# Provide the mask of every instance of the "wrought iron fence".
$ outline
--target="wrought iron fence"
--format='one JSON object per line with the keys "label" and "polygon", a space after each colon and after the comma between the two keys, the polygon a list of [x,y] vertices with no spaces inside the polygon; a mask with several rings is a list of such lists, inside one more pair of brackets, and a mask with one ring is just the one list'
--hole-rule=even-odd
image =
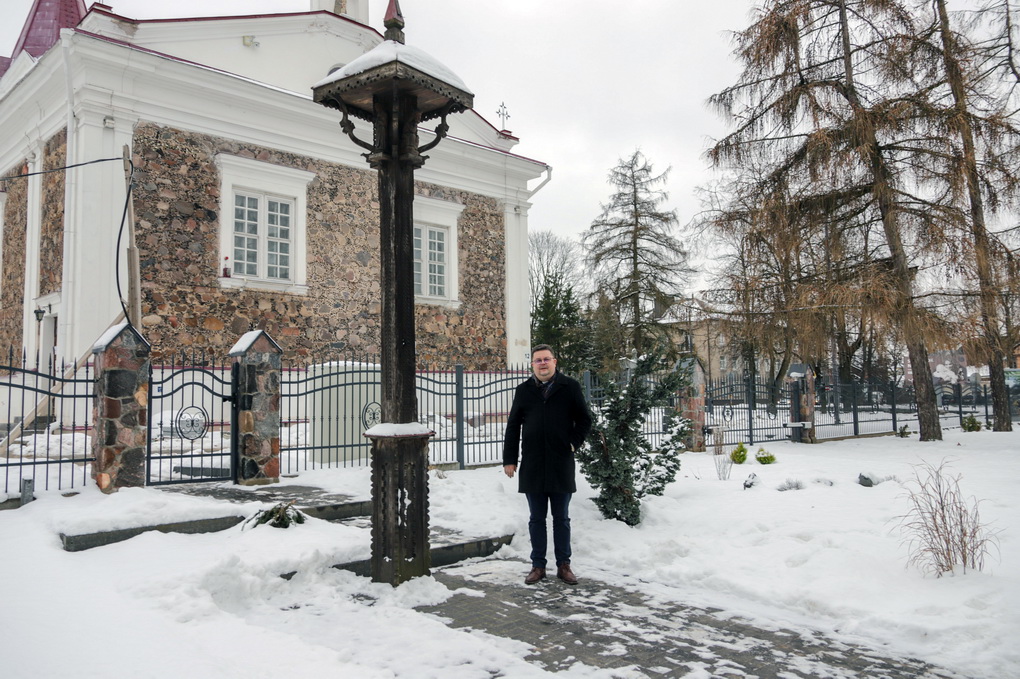
{"label": "wrought iron fence", "polygon": [[[706,427],[715,434],[722,432],[724,444],[731,445],[741,442],[754,444],[771,440],[796,439],[795,428],[805,415],[794,410],[797,405],[789,383],[777,388],[770,381],[759,376],[713,381],[706,387]],[[914,390],[891,383],[868,382],[834,383],[821,379],[815,385],[813,421],[817,440],[897,432],[904,428],[917,431],[918,415]],[[959,384],[942,386],[937,392],[941,426],[948,429],[962,426],[963,419],[970,415],[990,421],[987,389],[968,389]]]}
{"label": "wrought iron fence", "polygon": [[18,359],[13,351],[8,351],[7,365],[0,368],[0,502],[11,492],[21,492],[27,483],[35,490],[65,489],[84,486],[90,473],[89,465],[93,460],[90,437],[94,381],[91,364],[76,366],[37,358],[33,364]]}
{"label": "wrought iron fence", "polygon": [[[341,360],[308,366],[286,367],[281,382],[281,471],[291,473],[322,467],[364,466],[368,464],[371,445],[363,432],[381,420],[381,369],[377,360]],[[531,373],[525,367],[490,371],[469,371],[459,364],[453,371],[418,371],[416,378],[419,420],[437,433],[430,441],[430,463],[438,465],[455,464],[462,467],[499,463],[502,457],[503,429],[516,386]]]}
{"label": "wrought iron fence", "polygon": [[[653,447],[657,447],[662,441],[666,431],[667,414],[675,411],[679,404],[679,396],[675,396],[668,403],[651,408],[640,426],[642,435],[646,438]],[[593,410],[604,406],[606,395],[606,390],[601,377],[589,371],[585,371],[576,378],[581,382],[586,401]],[[658,384],[662,377],[654,374],[645,377],[654,384]],[[616,378],[621,381],[628,378],[629,374],[625,372]]]}
{"label": "wrought iron fence", "polygon": [[[90,441],[94,377],[91,365],[29,365],[9,354],[7,367],[0,367],[0,502],[31,478],[38,489],[72,488],[86,483],[92,458]],[[234,392],[230,368],[202,355],[154,366],[149,388],[149,419],[148,484],[234,478],[236,454],[231,450],[236,428],[231,400]],[[370,357],[304,366],[285,366],[281,378],[281,474],[294,474],[314,468],[367,466],[371,445],[362,433],[381,420],[380,365]],[[416,382],[420,420],[437,433],[430,443],[430,463],[466,467],[500,463],[505,425],[516,386],[531,374],[527,366],[471,372],[458,365],[452,370],[419,371]],[[798,392],[790,384],[776,385],[759,377],[711,382],[705,386],[706,427],[731,445],[741,441],[753,444],[796,437]],[[823,379],[816,385],[814,422],[817,439],[893,432],[917,426],[917,410],[912,390],[885,383],[827,384]],[[959,426],[967,415],[991,422],[988,390],[967,385],[941,386],[938,394],[943,428]],[[642,432],[654,446],[662,439],[667,413],[678,407],[676,402],[652,409],[642,424]],[[600,407],[606,392],[596,375],[586,372],[578,376],[590,405]]]}

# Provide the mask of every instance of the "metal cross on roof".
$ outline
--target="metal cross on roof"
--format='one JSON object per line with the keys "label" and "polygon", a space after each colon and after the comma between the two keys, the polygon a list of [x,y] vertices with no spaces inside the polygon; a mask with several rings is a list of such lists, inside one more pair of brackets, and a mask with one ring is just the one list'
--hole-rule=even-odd
{"label": "metal cross on roof", "polygon": [[511,117],[506,107],[504,102],[501,102],[500,108],[497,110],[497,114],[501,119],[501,128],[505,130],[506,128],[506,121]]}

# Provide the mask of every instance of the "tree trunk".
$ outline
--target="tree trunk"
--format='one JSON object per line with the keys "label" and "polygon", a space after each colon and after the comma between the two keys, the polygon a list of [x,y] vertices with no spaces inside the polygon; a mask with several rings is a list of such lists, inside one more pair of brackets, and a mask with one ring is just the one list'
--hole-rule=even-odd
{"label": "tree trunk", "polygon": [[973,241],[978,282],[982,333],[986,359],[989,364],[994,417],[993,431],[1012,431],[1004,369],[1005,353],[1003,349],[997,304],[998,285],[992,263],[981,192],[973,129],[970,122],[967,96],[962,71],[957,56],[959,49],[951,30],[945,0],[934,0],[938,17],[944,65],[954,99],[955,109],[952,122],[960,137],[964,151],[963,161],[970,208],[970,228]]}
{"label": "tree trunk", "polygon": [[869,114],[860,103],[856,90],[846,4],[844,0],[839,7],[847,98],[861,124],[859,130],[862,154],[871,167],[872,179],[872,193],[878,205],[882,223],[891,257],[897,286],[897,298],[892,318],[904,336],[913,373],[916,400],[918,409],[920,441],[941,440],[942,436],[928,356],[913,300],[912,275],[903,245],[896,214],[896,207],[893,197],[891,174],[884,158]]}

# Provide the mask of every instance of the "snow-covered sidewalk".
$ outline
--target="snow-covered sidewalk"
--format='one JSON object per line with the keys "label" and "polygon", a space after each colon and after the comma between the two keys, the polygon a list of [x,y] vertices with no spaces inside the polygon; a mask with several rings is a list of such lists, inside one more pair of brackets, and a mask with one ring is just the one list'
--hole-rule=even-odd
{"label": "snow-covered sidewalk", "polygon": [[[819,445],[766,444],[778,463],[764,466],[751,460],[720,482],[711,454],[686,453],[681,474],[663,496],[646,500],[643,521],[637,528],[602,519],[590,501],[593,491],[582,483],[572,505],[575,571],[585,587],[597,588],[597,582],[624,582],[638,595],[655,601],[713,608],[766,629],[793,629],[881,649],[883,654],[916,659],[972,679],[1020,677],[1020,655],[1014,638],[1020,627],[1020,493],[1020,434],[946,432],[943,443],[927,443],[890,437],[832,442]],[[105,530],[223,515],[222,502],[145,487],[104,497],[90,485],[73,498],[47,492],[22,509],[0,512],[0,604],[0,676],[9,677],[314,677],[488,677],[499,671],[505,676],[640,676],[578,663],[543,669],[527,660],[532,648],[522,641],[453,628],[416,608],[443,603],[455,594],[437,578],[423,578],[393,589],[330,567],[365,556],[368,544],[366,530],[313,519],[286,531],[267,527],[199,535],[149,533],[117,544],[74,554],[62,551],[58,534]],[[981,518],[1000,534],[984,571],[935,578],[908,566],[898,520],[908,511],[907,487],[921,461],[948,464],[966,495],[982,499]],[[509,588],[527,571],[526,503],[497,467],[431,477],[431,523],[473,535],[518,534],[494,559],[520,563],[520,573],[506,573]],[[284,482],[317,486],[334,493],[363,498],[368,488],[368,470],[319,470]],[[867,489],[856,482],[861,472],[883,481]],[[688,665],[673,671],[708,677],[704,668]],[[468,583],[459,593],[481,598],[486,594]],[[761,482],[745,491],[742,482],[753,471]],[[264,505],[241,505],[250,514]]]}

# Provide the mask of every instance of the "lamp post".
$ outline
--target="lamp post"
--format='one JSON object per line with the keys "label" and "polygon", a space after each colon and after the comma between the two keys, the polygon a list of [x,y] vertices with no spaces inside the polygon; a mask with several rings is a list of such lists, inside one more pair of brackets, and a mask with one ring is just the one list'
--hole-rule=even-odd
{"label": "lamp post", "polygon": [[[313,101],[342,112],[341,130],[357,145],[368,152],[364,154],[370,167],[377,171],[380,214],[382,424],[365,432],[372,440],[372,580],[396,585],[408,579],[429,573],[427,470],[427,445],[431,432],[417,423],[413,261],[413,220],[414,172],[428,157],[421,154],[437,145],[447,134],[446,116],[469,109],[474,97],[457,77],[425,52],[404,44],[404,22],[397,0],[390,0],[384,19],[385,41],[313,86]],[[419,147],[418,124],[439,118],[434,141]],[[373,141],[369,143],[357,138],[351,116],[373,124]]]}
{"label": "lamp post", "polygon": [[34,315],[37,322],[36,343],[36,369],[39,370],[41,350],[41,325],[47,311],[41,307],[37,307],[33,312]]}

